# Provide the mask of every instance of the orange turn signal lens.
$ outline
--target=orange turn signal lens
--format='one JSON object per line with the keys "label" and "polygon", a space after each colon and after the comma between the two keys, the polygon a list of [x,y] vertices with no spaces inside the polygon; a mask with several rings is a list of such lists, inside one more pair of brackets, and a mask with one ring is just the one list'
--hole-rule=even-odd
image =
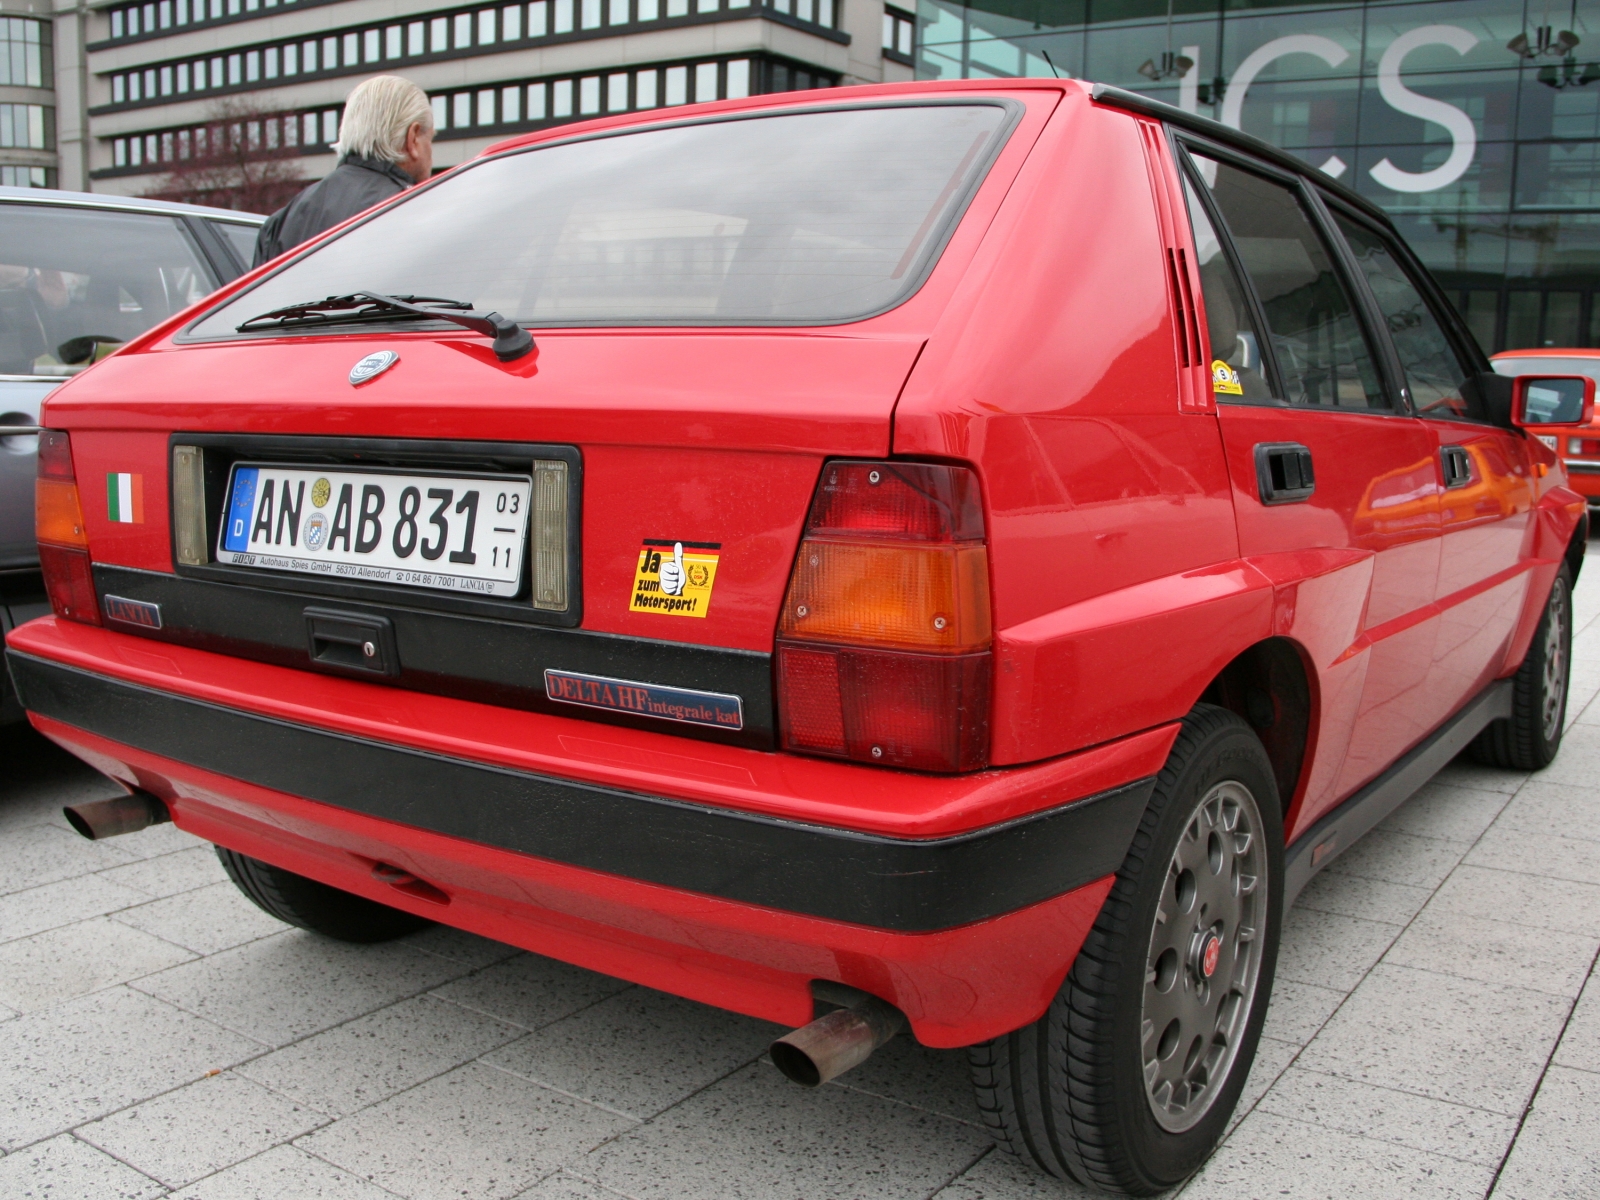
{"label": "orange turn signal lens", "polygon": [[67,547],[86,548],[88,543],[76,483],[69,481],[42,477],[36,480],[36,536],[40,543]]}
{"label": "orange turn signal lens", "polygon": [[778,634],[786,639],[957,654],[988,648],[991,638],[987,556],[984,545],[950,545],[880,544],[806,539],[801,546]]}

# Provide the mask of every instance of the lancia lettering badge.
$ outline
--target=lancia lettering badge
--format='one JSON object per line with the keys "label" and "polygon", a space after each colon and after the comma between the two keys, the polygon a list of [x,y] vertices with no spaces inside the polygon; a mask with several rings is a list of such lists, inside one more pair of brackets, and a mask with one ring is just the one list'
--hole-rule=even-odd
{"label": "lancia lettering badge", "polygon": [[396,352],[387,350],[372,353],[358,361],[349,373],[349,381],[352,386],[358,386],[372,379],[386,370],[399,360],[399,356]]}

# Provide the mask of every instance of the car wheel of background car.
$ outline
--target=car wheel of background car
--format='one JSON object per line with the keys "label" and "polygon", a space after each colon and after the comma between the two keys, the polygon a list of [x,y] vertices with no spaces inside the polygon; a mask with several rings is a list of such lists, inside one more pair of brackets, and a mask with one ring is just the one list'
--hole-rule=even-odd
{"label": "car wheel of background car", "polygon": [[1186,719],[1102,911],[1053,1003],[1038,1022],[970,1050],[980,1110],[1000,1145],[1048,1174],[1112,1191],[1145,1196],[1172,1187],[1197,1168],[1219,1139],[1241,1091],[1256,1049],[1274,971],[1280,924],[1283,835],[1273,768],[1256,734],[1233,712],[1199,704]]}
{"label": "car wheel of background car", "polygon": [[1488,765],[1533,771],[1551,764],[1559,750],[1565,719],[1571,660],[1572,616],[1570,567],[1563,565],[1557,575],[1525,660],[1514,677],[1512,715],[1489,724],[1472,743],[1473,757]]}
{"label": "car wheel of background car", "polygon": [[427,919],[369,900],[218,846],[216,852],[230,878],[247,898],[268,914],[287,923],[343,941],[362,943],[386,941],[432,925]]}

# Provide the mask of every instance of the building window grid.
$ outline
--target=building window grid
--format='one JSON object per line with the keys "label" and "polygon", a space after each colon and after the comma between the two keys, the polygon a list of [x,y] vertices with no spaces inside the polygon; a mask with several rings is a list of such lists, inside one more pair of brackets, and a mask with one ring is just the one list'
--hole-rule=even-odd
{"label": "building window grid", "polygon": [[0,105],[0,148],[54,150],[54,109],[49,106],[5,103]]}
{"label": "building window grid", "polygon": [[914,65],[916,18],[913,13],[886,5],[882,20],[882,48],[888,56],[907,65]]}
{"label": "building window grid", "polygon": [[[837,77],[788,60],[742,57],[659,64],[503,83],[430,95],[436,125],[443,136],[468,136],[485,131],[510,132],[610,113],[645,110],[766,93],[838,86]],[[325,153],[337,139],[342,107],[258,117],[227,127],[211,124],[116,137],[111,142],[113,170],[156,171],[207,151],[208,140],[226,127],[232,145],[242,138],[249,147],[295,147],[306,153]]]}
{"label": "building window grid", "polygon": [[39,87],[53,87],[52,32],[49,23],[22,17],[0,17],[0,85]]}
{"label": "building window grid", "polygon": [[[824,28],[833,28],[841,0],[534,0],[524,4],[479,7],[313,38],[249,47],[221,58],[186,60],[161,64],[160,73],[146,67],[110,75],[111,104],[148,103],[191,91],[177,80],[193,78],[193,91],[215,90],[274,79],[354,69],[378,63],[541,39],[582,30],[635,25],[696,14],[766,8]],[[114,19],[148,6],[137,6],[112,12]],[[123,16],[125,30],[134,18]]]}

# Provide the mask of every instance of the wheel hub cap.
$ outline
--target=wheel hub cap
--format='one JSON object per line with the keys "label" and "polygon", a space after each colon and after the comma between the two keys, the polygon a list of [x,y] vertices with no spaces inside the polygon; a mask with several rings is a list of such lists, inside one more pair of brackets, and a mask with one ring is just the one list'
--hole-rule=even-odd
{"label": "wheel hub cap", "polygon": [[1174,1133],[1193,1127],[1208,1112],[1229,1076],[1253,1008],[1267,911],[1266,861],[1259,810],[1251,790],[1235,780],[1213,786],[1195,808],[1170,860],[1149,944],[1141,1020],[1141,1057],[1148,1101],[1159,1125]]}

